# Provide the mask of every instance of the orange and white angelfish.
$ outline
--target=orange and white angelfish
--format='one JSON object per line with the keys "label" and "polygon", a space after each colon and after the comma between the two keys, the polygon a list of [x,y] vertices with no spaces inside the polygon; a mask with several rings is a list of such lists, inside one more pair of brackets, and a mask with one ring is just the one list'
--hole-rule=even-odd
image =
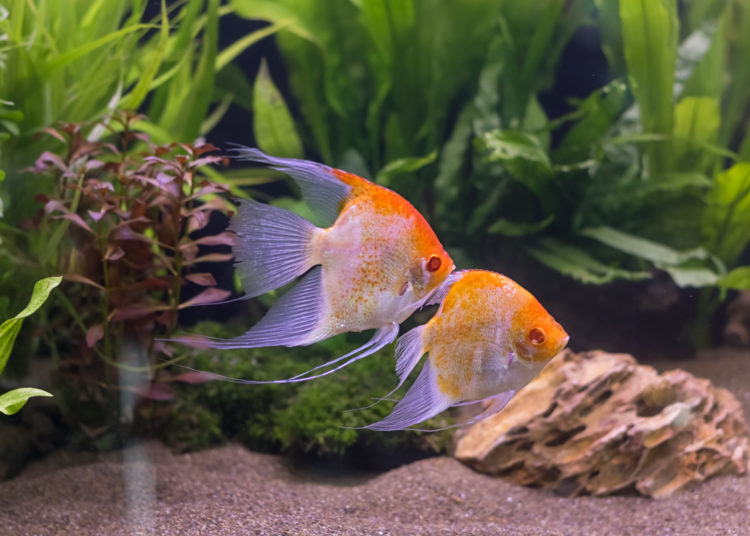
{"label": "orange and white angelfish", "polygon": [[398,402],[390,415],[383,420],[364,428],[386,431],[405,429],[434,416],[450,407],[490,400],[489,408],[469,423],[475,422],[501,410],[514,394],[534,378],[548,362],[566,346],[569,336],[532,294],[506,276],[485,270],[467,270],[452,273],[442,288],[430,299],[430,303],[440,303],[439,309],[429,322],[409,331],[398,340],[396,351],[396,368],[401,386],[424,354],[428,355],[421,372],[403,399]]}
{"label": "orange and white angelfish", "polygon": [[[285,293],[258,323],[244,334],[232,339],[214,339],[204,344],[220,349],[308,345],[345,332],[377,331],[367,343],[351,352],[296,377],[284,380],[260,381],[238,380],[244,383],[280,383],[304,381],[326,375],[375,352],[395,340],[401,323],[423,304],[456,267],[426,221],[410,203],[394,192],[353,174],[310,161],[270,157],[256,148],[236,148],[238,158],[264,164],[288,175],[298,184],[308,205],[330,227],[320,228],[290,211],[252,201],[241,201],[229,227],[236,235],[233,248],[238,273],[248,298],[276,289],[302,276],[295,286]],[[313,371],[345,359],[344,363],[321,374],[309,375]]]}

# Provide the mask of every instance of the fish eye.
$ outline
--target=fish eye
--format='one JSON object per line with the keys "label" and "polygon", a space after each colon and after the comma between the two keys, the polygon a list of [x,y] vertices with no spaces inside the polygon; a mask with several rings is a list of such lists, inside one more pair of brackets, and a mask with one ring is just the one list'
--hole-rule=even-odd
{"label": "fish eye", "polygon": [[426,269],[431,272],[435,272],[440,268],[441,264],[441,260],[439,256],[435,255],[431,255],[426,265]]}
{"label": "fish eye", "polygon": [[529,332],[528,337],[531,343],[536,346],[544,344],[547,340],[547,336],[545,332],[542,328],[538,327],[533,327]]}

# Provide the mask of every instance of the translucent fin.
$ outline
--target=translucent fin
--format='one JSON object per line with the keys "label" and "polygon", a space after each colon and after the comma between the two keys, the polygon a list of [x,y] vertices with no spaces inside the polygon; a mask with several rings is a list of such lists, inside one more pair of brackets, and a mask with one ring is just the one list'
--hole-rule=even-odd
{"label": "translucent fin", "polygon": [[380,431],[389,431],[402,430],[432,417],[447,409],[451,404],[451,399],[440,393],[437,386],[434,368],[428,360],[420,374],[404,397],[394,408],[391,414],[381,421],[362,428]]}
{"label": "translucent fin", "polygon": [[305,219],[287,210],[248,200],[240,200],[238,204],[238,212],[231,220],[229,229],[236,234],[233,247],[233,251],[237,264],[237,270],[248,299],[280,287],[306,272],[313,264],[313,256],[311,240],[316,227]]}
{"label": "translucent fin", "polygon": [[429,295],[423,305],[426,306],[441,304],[447,295],[453,285],[466,274],[466,270],[462,270],[450,274],[440,286],[435,289],[431,295]]}
{"label": "translucent fin", "polygon": [[[296,383],[302,382],[326,376],[376,352],[394,340],[398,333],[398,325],[394,323],[378,329],[373,336],[368,342],[351,352],[308,371],[291,378],[276,380],[248,380],[235,378],[219,375],[213,375],[215,379],[228,381],[233,383],[248,384],[273,384]],[[307,376],[312,372],[321,368],[329,366],[348,358],[350,358],[342,364],[317,375]]]}
{"label": "translucent fin", "polygon": [[307,160],[272,157],[255,148],[235,146],[236,158],[264,164],[276,170],[287,174],[295,180],[301,189],[304,199],[313,211],[326,221],[326,225],[332,225],[338,216],[342,204],[350,195],[351,187],[337,178],[333,173],[333,168],[328,166]]}
{"label": "translucent fin", "polygon": [[411,430],[425,432],[435,432],[460,427],[472,425],[500,412],[515,395],[515,391],[506,391],[478,401],[472,401],[455,404],[452,407],[462,406],[475,404],[483,402],[489,402],[488,406],[483,412],[467,421],[443,427],[431,429],[408,428]]}
{"label": "translucent fin", "polygon": [[[322,268],[318,265],[304,275],[300,282],[282,296],[258,323],[243,335],[232,339],[216,339],[206,338],[205,346],[220,349],[250,348],[268,346],[296,346],[309,344],[325,338],[327,334],[316,336],[314,332],[322,325],[323,307]],[[183,342],[180,338],[173,341]]]}
{"label": "translucent fin", "polygon": [[423,336],[424,326],[420,326],[409,331],[398,340],[395,353],[396,363],[396,372],[399,378],[399,383],[396,389],[400,387],[425,353],[422,336]]}

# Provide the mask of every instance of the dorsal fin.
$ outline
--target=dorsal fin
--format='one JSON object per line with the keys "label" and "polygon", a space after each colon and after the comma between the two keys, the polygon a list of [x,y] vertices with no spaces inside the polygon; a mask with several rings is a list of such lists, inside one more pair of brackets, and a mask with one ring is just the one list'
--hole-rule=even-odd
{"label": "dorsal fin", "polygon": [[317,216],[324,219],[323,225],[328,226],[333,224],[338,216],[344,202],[350,197],[351,187],[339,179],[336,174],[334,168],[318,163],[301,159],[279,158],[267,155],[258,149],[234,145],[235,158],[260,163],[290,176],[296,181],[306,202]]}
{"label": "dorsal fin", "polygon": [[451,273],[440,286],[435,289],[431,295],[427,299],[424,304],[424,306],[437,305],[441,304],[449,292],[452,286],[467,273],[467,270],[462,270]]}

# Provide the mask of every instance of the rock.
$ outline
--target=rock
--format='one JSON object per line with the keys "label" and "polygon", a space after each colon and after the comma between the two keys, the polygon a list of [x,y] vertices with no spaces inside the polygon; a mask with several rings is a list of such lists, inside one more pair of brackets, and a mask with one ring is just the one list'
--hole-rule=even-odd
{"label": "rock", "polygon": [[727,321],[723,331],[723,335],[725,343],[730,346],[743,347],[750,347],[750,291],[741,291],[728,305],[726,311],[727,317]]}
{"label": "rock", "polygon": [[563,495],[603,495],[618,492],[634,492],[653,497],[666,496],[689,485],[719,474],[744,474],[748,468],[750,446],[740,404],[730,392],[681,370],[673,370],[660,375],[651,367],[638,365],[632,356],[594,351],[577,354],[566,350],[554,359],[537,378],[516,395],[502,412],[475,425],[459,440],[455,454],[458,459],[482,472],[500,476],[520,484],[552,489]]}

